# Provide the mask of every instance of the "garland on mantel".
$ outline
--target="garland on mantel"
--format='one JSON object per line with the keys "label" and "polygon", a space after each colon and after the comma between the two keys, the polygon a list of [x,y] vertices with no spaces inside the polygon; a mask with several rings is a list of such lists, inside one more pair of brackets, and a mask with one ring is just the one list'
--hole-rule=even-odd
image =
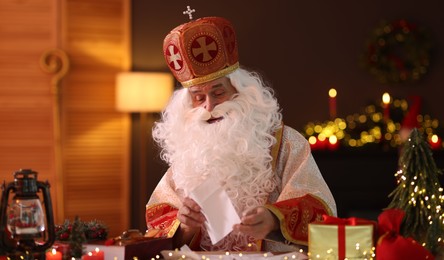
{"label": "garland on mantel", "polygon": [[61,241],[68,241],[73,231],[73,225],[77,224],[79,226],[77,230],[78,232],[82,232],[84,236],[87,241],[98,240],[106,240],[108,235],[108,228],[105,224],[100,221],[96,220],[92,220],[87,222],[85,222],[76,217],[73,223],[67,219],[63,224],[55,226],[56,240]]}

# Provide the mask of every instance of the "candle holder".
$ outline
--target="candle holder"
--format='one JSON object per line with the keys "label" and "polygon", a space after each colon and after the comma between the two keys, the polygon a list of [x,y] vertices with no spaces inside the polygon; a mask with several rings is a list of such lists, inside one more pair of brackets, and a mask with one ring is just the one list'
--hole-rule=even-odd
{"label": "candle holder", "polygon": [[[37,180],[37,172],[27,169],[14,172],[14,182],[7,184],[3,183],[2,188],[2,192],[0,218],[0,245],[8,254],[11,259],[15,259],[32,260],[36,258],[44,258],[43,252],[52,246],[55,240],[55,235],[54,220],[48,182],[43,183]],[[45,214],[38,193],[40,190],[42,192]],[[10,202],[9,195],[11,192],[16,193]]]}

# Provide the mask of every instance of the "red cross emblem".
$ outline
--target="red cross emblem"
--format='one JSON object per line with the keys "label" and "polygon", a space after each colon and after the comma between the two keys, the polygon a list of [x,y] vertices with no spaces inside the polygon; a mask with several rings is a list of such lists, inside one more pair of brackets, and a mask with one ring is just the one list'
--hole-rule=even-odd
{"label": "red cross emblem", "polygon": [[191,51],[194,58],[199,62],[203,63],[208,62],[212,60],[217,56],[218,52],[218,46],[216,42],[212,37],[205,35],[200,37],[199,37],[194,40],[191,45]]}
{"label": "red cross emblem", "polygon": [[183,66],[183,62],[180,52],[179,54],[179,49],[174,45],[170,44],[167,48],[166,51],[166,55],[168,62],[169,66],[173,69],[177,71],[179,71]]}

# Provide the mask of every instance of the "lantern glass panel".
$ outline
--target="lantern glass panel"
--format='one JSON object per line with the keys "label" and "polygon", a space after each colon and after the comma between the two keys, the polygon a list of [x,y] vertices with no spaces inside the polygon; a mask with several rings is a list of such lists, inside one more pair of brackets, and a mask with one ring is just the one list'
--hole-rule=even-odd
{"label": "lantern glass panel", "polygon": [[39,237],[45,230],[45,218],[40,200],[37,198],[32,199],[26,198],[28,199],[13,199],[10,205],[8,210],[7,227],[9,231],[13,237],[18,236],[26,236]]}

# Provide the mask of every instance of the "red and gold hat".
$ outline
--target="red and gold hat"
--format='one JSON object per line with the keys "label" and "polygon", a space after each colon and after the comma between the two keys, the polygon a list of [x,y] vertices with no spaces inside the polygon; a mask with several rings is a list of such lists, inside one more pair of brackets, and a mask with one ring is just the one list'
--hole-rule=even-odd
{"label": "red and gold hat", "polygon": [[205,83],[224,76],[234,71],[239,67],[238,58],[238,50],[236,37],[234,29],[231,23],[226,19],[219,17],[205,17],[181,25],[173,29],[165,38],[163,46],[164,56],[169,67],[176,79],[181,83],[183,87],[188,87],[199,84]]}

